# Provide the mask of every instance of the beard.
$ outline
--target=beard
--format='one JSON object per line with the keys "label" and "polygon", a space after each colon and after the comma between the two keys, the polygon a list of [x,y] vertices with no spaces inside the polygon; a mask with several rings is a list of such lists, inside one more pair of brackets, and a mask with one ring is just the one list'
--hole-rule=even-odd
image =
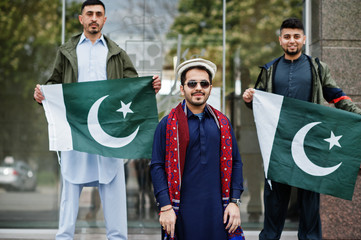
{"label": "beard", "polygon": [[200,93],[192,93],[194,94],[186,95],[185,97],[188,103],[194,106],[200,106],[204,105],[207,101],[209,97],[209,94],[207,94],[203,93],[203,96],[199,97],[199,98],[196,96],[193,95],[198,94]]}
{"label": "beard", "polygon": [[100,28],[99,24],[95,24],[96,26],[94,29],[94,24],[89,24],[88,28],[89,30],[88,32],[91,34],[95,34],[99,33],[101,29]]}
{"label": "beard", "polygon": [[292,55],[290,56],[296,55],[301,51],[298,49],[295,51],[291,52],[287,50],[285,50],[285,53],[288,55]]}
{"label": "beard", "polygon": [[100,32],[97,30],[90,30],[89,33],[92,34],[96,34]]}
{"label": "beard", "polygon": [[192,101],[188,101],[189,103],[195,106],[201,106],[207,101],[198,102]]}
{"label": "beard", "polygon": [[296,47],[298,48],[294,51],[289,51],[287,47],[282,47],[284,51],[287,55],[293,56],[299,54],[302,50],[302,48],[301,48]]}

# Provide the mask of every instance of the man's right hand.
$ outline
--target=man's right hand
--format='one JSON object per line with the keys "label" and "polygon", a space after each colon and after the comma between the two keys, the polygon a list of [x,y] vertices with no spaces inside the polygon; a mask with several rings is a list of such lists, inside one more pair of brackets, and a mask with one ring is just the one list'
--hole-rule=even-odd
{"label": "man's right hand", "polygon": [[37,102],[41,104],[43,102],[41,101],[45,99],[41,91],[40,86],[41,85],[37,84],[35,89],[34,90],[34,98]]}
{"label": "man's right hand", "polygon": [[252,88],[248,88],[248,90],[247,88],[243,94],[243,100],[247,103],[248,103],[252,102],[254,93],[255,93],[255,90]]}
{"label": "man's right hand", "polygon": [[[161,208],[160,216],[159,221],[164,230],[173,238],[175,233],[175,228],[176,218],[177,218],[175,213],[171,205],[166,205]],[[168,210],[169,209],[171,210]]]}

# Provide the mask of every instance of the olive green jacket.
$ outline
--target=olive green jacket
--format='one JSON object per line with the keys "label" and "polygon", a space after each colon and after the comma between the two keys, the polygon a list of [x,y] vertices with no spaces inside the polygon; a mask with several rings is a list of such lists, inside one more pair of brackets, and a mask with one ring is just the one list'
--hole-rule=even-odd
{"label": "olive green jacket", "polygon": [[[78,66],[77,59],[76,48],[82,34],[78,34],[70,39],[69,41],[59,47],[57,53],[53,70],[51,77],[48,79],[47,83],[68,83],[77,82],[78,78]],[[104,35],[104,38],[107,44],[108,50],[106,69],[108,79],[132,78],[138,76],[137,72],[134,67],[129,57],[126,52],[122,49],[113,41]]]}
{"label": "olive green jacket", "polygon": [[[321,62],[317,59],[306,55],[311,63],[312,79],[312,88],[311,101],[318,104],[323,104],[324,99],[330,103],[334,103],[336,108],[344,109],[345,110],[356,113],[361,114],[361,109],[357,107],[345,93],[337,86],[335,81],[331,76],[329,68],[325,63]],[[273,92],[273,82],[275,70],[279,61],[282,58],[280,57],[268,63],[261,67],[261,71],[258,78],[255,88],[261,90],[269,92]]]}

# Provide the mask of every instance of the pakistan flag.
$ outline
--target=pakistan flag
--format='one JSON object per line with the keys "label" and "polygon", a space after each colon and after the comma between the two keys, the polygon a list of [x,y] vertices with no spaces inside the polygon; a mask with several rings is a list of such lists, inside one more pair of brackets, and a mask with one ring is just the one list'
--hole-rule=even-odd
{"label": "pakistan flag", "polygon": [[253,101],[253,109],[259,142],[263,159],[265,175],[267,179],[312,191],[335,196],[343,199],[352,200],[355,184],[361,161],[361,115],[337,109],[256,90]]}
{"label": "pakistan flag", "polygon": [[152,77],[141,77],[136,78],[83,82],[79,83],[46,85],[42,86],[42,91],[45,98],[43,105],[48,123],[49,141],[49,149],[55,151],[65,151],[74,150],[102,155],[107,157],[130,158],[134,159],[139,158],[150,158],[154,131],[158,122],[158,117],[157,108],[154,90],[152,86]]}

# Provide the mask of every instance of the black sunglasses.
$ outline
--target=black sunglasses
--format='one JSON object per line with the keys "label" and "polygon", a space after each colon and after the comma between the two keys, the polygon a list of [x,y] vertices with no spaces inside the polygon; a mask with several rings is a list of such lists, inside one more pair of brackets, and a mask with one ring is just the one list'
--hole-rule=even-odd
{"label": "black sunglasses", "polygon": [[209,82],[205,80],[200,80],[202,81],[198,82],[194,80],[191,80],[187,82],[187,84],[188,88],[192,89],[196,87],[198,83],[201,83],[200,84],[203,89],[207,89],[210,85],[210,82]]}

